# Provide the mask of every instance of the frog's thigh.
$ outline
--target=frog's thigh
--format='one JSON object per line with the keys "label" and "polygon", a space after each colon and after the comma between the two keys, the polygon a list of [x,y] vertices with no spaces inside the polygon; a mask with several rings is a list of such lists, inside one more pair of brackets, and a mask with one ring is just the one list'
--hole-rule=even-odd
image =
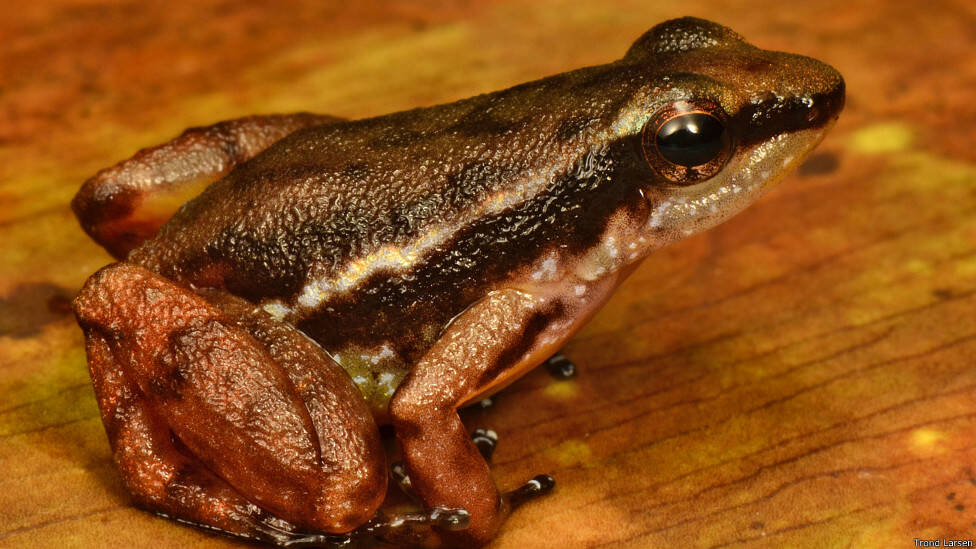
{"label": "frog's thigh", "polygon": [[466,530],[452,534],[467,544],[484,544],[491,539],[504,517],[505,510],[484,459],[469,437],[456,411],[458,405],[477,392],[485,377],[493,378],[510,365],[499,363],[512,360],[506,350],[518,347],[529,323],[540,313],[537,300],[525,293],[512,290],[493,293],[458,317],[416,366],[397,391],[391,403],[391,413],[412,485],[427,507],[465,508],[471,515],[471,524]]}
{"label": "frog's thigh", "polygon": [[143,241],[153,236],[182,203],[198,194],[208,185],[283,137],[301,128],[341,121],[336,117],[306,113],[252,116],[189,129],[172,141],[140,151],[129,159],[99,172],[84,183],[72,202],[72,206],[83,227],[89,235],[117,258],[122,259]]}
{"label": "frog's thigh", "polygon": [[115,358],[104,336],[96,332],[89,332],[86,337],[89,366],[103,420],[124,485],[140,505],[148,509],[231,534],[280,544],[291,538],[286,533],[296,527],[282,520],[274,518],[247,500],[221,479],[215,476],[199,463],[185,456],[174,447],[168,426],[156,415],[136,384],[127,377]]}
{"label": "frog's thigh", "polygon": [[[384,456],[377,431],[367,406],[343,370],[322,351],[293,328],[276,322],[252,307],[235,306],[235,299],[219,293],[211,297],[212,302],[138,266],[118,263],[95,274],[75,300],[75,310],[89,338],[104,337],[121,371],[138,389],[139,396],[179,442],[180,448],[250,501],[282,519],[317,531],[346,532],[372,517],[382,501],[386,483]],[[119,466],[123,469],[136,466],[137,456]],[[93,369],[97,383],[108,374]]]}

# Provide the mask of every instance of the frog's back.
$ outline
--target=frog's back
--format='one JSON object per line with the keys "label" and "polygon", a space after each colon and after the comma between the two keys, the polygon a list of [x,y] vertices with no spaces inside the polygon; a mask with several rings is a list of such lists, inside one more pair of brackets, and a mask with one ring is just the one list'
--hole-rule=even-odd
{"label": "frog's back", "polygon": [[[204,194],[184,206],[153,240],[134,253],[132,259],[171,277],[202,285],[220,285],[257,303],[273,304],[292,322],[322,322],[356,294],[359,303],[372,302],[373,333],[384,314],[417,307],[411,299],[430,301],[431,296],[441,296],[431,326],[450,318],[485,292],[493,271],[501,279],[503,269],[533,259],[535,251],[517,240],[538,224],[539,208],[520,211],[528,203],[559,198],[553,188],[578,174],[580,161],[598,145],[594,136],[606,127],[620,103],[630,97],[629,89],[607,91],[607,86],[630,88],[640,85],[637,70],[632,81],[621,77],[621,68],[606,65],[568,73],[460,102],[341,124],[309,128],[290,135],[210,187]],[[442,270],[425,281],[417,279],[426,264]],[[449,283],[455,290],[438,293],[430,285]],[[366,314],[366,305],[359,304],[355,314]],[[491,245],[510,238],[509,246]]]}

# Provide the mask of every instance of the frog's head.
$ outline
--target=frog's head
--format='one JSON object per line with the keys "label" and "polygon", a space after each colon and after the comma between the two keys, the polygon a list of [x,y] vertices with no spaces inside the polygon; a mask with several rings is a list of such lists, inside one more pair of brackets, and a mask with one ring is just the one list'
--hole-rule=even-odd
{"label": "frog's head", "polygon": [[639,38],[619,64],[635,66],[654,75],[621,113],[613,130],[619,136],[629,136],[643,161],[650,167],[651,178],[641,188],[651,207],[644,230],[658,246],[714,226],[751,204],[803,158],[820,142],[837,117],[844,104],[844,80],[831,66],[804,56],[757,49],[728,28],[701,19],[685,18],[661,23]]}

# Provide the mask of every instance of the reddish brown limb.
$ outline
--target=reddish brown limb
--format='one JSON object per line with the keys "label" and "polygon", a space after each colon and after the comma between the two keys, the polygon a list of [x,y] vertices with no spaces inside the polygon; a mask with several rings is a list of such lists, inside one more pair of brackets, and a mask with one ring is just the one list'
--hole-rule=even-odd
{"label": "reddish brown limb", "polygon": [[119,366],[104,335],[96,331],[86,331],[88,361],[100,410],[119,470],[124,484],[137,503],[153,511],[225,533],[280,544],[290,540],[289,532],[298,529],[295,525],[274,517],[244,498],[224,481],[178,450],[174,444],[168,427],[152,410],[151,406],[138,387]]}
{"label": "reddish brown limb", "polygon": [[215,293],[204,298],[142,268],[127,264],[114,264],[93,275],[73,304],[87,337],[92,377],[117,464],[131,492],[143,505],[173,517],[240,535],[279,543],[297,536],[296,530],[331,533],[347,532],[373,518],[385,495],[386,467],[378,432],[364,399],[338,364],[302,334],[229,295]]}
{"label": "reddish brown limb", "polygon": [[497,490],[484,457],[466,431],[457,413],[457,406],[477,393],[487,378],[501,376],[522,355],[511,356],[510,349],[518,349],[523,340],[527,326],[539,313],[539,305],[531,295],[515,291],[496,292],[471,307],[451,324],[445,333],[415,367],[395,394],[391,404],[391,413],[403,454],[403,459],[413,490],[427,508],[440,507],[466,510],[471,516],[467,529],[443,534],[446,540],[459,547],[474,547],[484,545],[492,539],[508,511],[509,503]]}
{"label": "reddish brown limb", "polygon": [[181,204],[200,193],[206,186],[222,177],[235,166],[251,158],[285,136],[299,129],[311,126],[339,122],[339,118],[308,113],[251,116],[187,130],[172,141],[139,151],[131,158],[99,172],[85,182],[72,201],[72,207],[82,226],[89,235],[118,259],[124,259],[130,251],[155,234]]}

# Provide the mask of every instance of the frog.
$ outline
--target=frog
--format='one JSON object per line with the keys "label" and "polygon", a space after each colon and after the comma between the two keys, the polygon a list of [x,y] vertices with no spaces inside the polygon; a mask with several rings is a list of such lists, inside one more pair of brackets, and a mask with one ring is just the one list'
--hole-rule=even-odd
{"label": "frog", "polygon": [[[280,546],[337,547],[365,539],[426,546],[481,547],[492,541],[512,509],[553,489],[554,480],[544,473],[507,492],[496,487],[487,458],[495,436],[468,432],[457,411],[494,394],[557,353],[650,252],[718,225],[756,201],[820,143],[843,109],[846,84],[835,68],[809,57],[757,48],[727,26],[687,16],[658,24],[637,39],[622,58],[459,101],[357,120],[309,113],[252,116],[195,128],[99,172],[84,183],[71,204],[84,230],[118,260],[92,275],[73,301],[98,406],[121,480],[136,504],[158,514],[225,534]],[[416,503],[412,511],[383,509],[390,484],[398,484]],[[395,449],[379,435],[383,425],[393,425]]]}

